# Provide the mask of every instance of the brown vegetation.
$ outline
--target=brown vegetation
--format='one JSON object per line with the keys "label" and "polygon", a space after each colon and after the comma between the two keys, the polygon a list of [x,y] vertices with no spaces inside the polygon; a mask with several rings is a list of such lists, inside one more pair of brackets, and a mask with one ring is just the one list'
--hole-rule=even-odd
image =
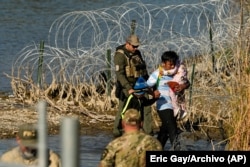
{"label": "brown vegetation", "polygon": [[[7,138],[14,138],[19,126],[24,123],[37,123],[38,119],[38,114],[36,104],[21,103],[13,97],[5,95],[4,93],[0,93],[0,113],[1,117],[0,118],[1,126],[0,131],[1,131],[0,135],[0,139]],[[81,129],[80,130],[82,135],[87,134],[91,135],[98,131],[104,131],[108,132],[112,129],[112,125],[113,125],[112,121],[102,122],[88,116],[91,112],[86,113],[84,112],[68,112],[64,111],[58,112],[58,110],[51,106],[47,104],[47,115],[48,131],[49,135],[57,134],[58,135],[60,131],[61,124],[61,120],[65,117],[73,117],[78,118],[80,125]],[[92,113],[94,118],[94,116],[97,113]]]}
{"label": "brown vegetation", "polygon": [[[237,40],[235,37],[235,31],[232,30],[232,36],[226,45],[218,45],[216,51],[205,54],[186,60],[186,64],[189,70],[189,77],[192,82],[191,88],[186,92],[188,111],[188,115],[187,119],[178,123],[183,130],[190,130],[193,132],[199,131],[204,135],[212,142],[214,132],[219,132],[223,141],[228,141],[228,150],[250,150],[250,113],[249,111],[250,91],[249,87],[250,83],[249,77],[250,71],[249,63],[250,41],[250,26],[249,15],[243,13],[249,13],[249,3],[241,0],[242,11],[238,18],[232,20],[242,21],[236,25],[240,28],[237,32]],[[34,69],[24,66],[18,66],[18,71],[13,71],[13,75],[7,75],[11,80],[11,84],[13,91],[13,101],[9,103],[7,111],[11,110],[11,106],[17,104],[20,108],[17,112],[23,112],[26,118],[35,111],[26,112],[21,110],[24,106],[34,106],[41,99],[47,100],[48,105],[48,112],[53,120],[50,124],[59,123],[60,116],[67,115],[73,115],[79,117],[83,125],[90,125],[90,123],[100,123],[104,126],[110,127],[112,125],[118,102],[114,95],[115,87],[109,85],[101,76],[97,75],[93,76],[95,80],[99,80],[98,84],[93,82],[87,83],[80,80],[73,81],[69,84],[70,76],[67,81],[64,71],[65,66],[61,65],[58,74],[53,73],[51,77],[52,79],[51,84],[38,86],[32,79]],[[5,121],[13,125],[14,120],[8,121],[8,116],[18,113],[15,111],[4,116]],[[112,89],[109,93],[107,88]],[[22,79],[24,75],[26,79]]]}

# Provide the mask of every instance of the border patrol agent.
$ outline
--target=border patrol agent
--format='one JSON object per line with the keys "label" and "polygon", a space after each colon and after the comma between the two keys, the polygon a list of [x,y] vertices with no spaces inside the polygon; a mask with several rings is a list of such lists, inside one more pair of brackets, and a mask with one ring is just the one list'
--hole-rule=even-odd
{"label": "border patrol agent", "polygon": [[[119,105],[117,114],[114,122],[113,133],[114,137],[116,137],[121,136],[122,132],[122,127],[120,126],[121,112],[122,112],[125,101],[129,96],[131,94],[135,91],[134,90],[133,88],[136,81],[139,77],[143,77],[146,81],[148,78],[148,74],[146,69],[146,65],[138,48],[140,44],[139,38],[135,35],[131,35],[127,37],[126,42],[125,44],[117,47],[116,50],[114,57],[115,71],[117,79],[116,88],[116,96],[119,100]],[[152,134],[152,125],[151,106],[145,106],[144,109],[144,121],[143,128],[146,134]],[[148,94],[144,95],[148,98]]]}
{"label": "border patrol agent", "polygon": [[[19,145],[6,152],[0,157],[0,162],[7,163],[31,166],[31,165],[34,166],[38,165],[37,148],[37,139],[38,135],[37,128],[35,124],[27,123],[29,124],[24,124],[20,126],[19,130],[16,136],[16,140],[18,144]],[[61,167],[61,161],[59,155],[52,151],[53,150],[48,150],[49,152],[49,163],[48,161],[49,167]]]}

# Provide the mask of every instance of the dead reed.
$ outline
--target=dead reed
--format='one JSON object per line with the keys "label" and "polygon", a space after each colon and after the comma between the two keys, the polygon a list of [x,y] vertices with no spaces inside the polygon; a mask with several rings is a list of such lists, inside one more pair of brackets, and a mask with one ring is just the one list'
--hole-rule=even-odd
{"label": "dead reed", "polygon": [[[241,0],[241,13],[233,11],[239,8],[232,7],[229,11],[231,3],[227,1],[209,1],[205,3],[190,5],[169,6],[164,8],[138,3],[128,3],[123,5],[124,8],[119,8],[120,12],[114,12],[117,8],[105,9],[105,12],[95,11],[71,12],[55,20],[50,29],[50,41],[56,42],[55,46],[44,45],[43,58],[43,68],[38,85],[35,79],[40,55],[38,46],[28,46],[21,51],[19,57],[13,65],[12,74],[6,74],[11,80],[12,89],[16,100],[24,103],[33,104],[42,98],[59,111],[74,112],[85,115],[102,122],[113,122],[118,102],[114,95],[114,68],[103,54],[109,48],[120,45],[124,40],[126,31],[119,32],[124,29],[131,29],[123,25],[130,25],[130,15],[126,15],[127,11],[132,12],[134,17],[144,22],[135,29],[141,33],[143,44],[142,48],[151,72],[159,61],[157,57],[165,50],[171,49],[184,54],[183,57],[189,57],[185,60],[189,73],[189,77],[193,79],[192,89],[186,92],[188,112],[188,118],[180,123],[185,130],[188,123],[193,131],[200,130],[212,143],[216,131],[222,137],[223,141],[228,141],[228,150],[249,150],[250,121],[249,103],[250,99],[249,76],[250,72],[249,61],[250,22],[249,17],[249,2]],[[102,73],[110,71],[111,78],[105,78]],[[174,20],[179,12],[187,15]],[[59,43],[63,39],[72,39],[73,41]],[[208,38],[210,27],[213,35]],[[193,29],[197,30],[195,34],[191,33]],[[92,19],[90,15],[97,18]],[[204,29],[200,28],[205,25]],[[75,41],[79,42],[74,45]]]}

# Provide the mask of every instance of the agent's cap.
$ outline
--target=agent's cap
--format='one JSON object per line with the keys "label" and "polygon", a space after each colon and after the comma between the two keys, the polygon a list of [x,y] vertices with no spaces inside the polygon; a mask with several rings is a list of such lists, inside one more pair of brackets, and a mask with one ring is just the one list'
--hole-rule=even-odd
{"label": "agent's cap", "polygon": [[128,109],[125,113],[123,119],[123,121],[127,124],[132,125],[136,125],[140,123],[141,119],[140,112],[138,110],[134,109]]}
{"label": "agent's cap", "polygon": [[139,77],[136,82],[134,86],[135,93],[134,94],[140,95],[145,93],[145,89],[146,91],[148,87],[146,80],[142,77]]}
{"label": "agent's cap", "polygon": [[140,44],[140,43],[139,39],[137,35],[131,35],[127,37],[126,42],[127,42],[134,46],[139,46]]}
{"label": "agent's cap", "polygon": [[37,145],[38,133],[36,124],[28,123],[26,124],[24,124],[19,127],[19,130],[17,134],[20,139],[22,145],[28,147],[37,147]]}

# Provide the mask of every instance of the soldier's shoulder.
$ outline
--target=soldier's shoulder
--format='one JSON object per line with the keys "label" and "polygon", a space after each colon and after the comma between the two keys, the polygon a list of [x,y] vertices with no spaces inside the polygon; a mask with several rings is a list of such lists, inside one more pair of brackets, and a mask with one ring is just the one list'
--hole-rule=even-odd
{"label": "soldier's shoulder", "polygon": [[9,149],[5,151],[4,151],[2,155],[9,154],[14,152],[18,152],[18,147],[13,147]]}
{"label": "soldier's shoulder", "polygon": [[118,60],[121,59],[125,59],[126,58],[125,53],[122,49],[119,49],[115,52],[114,57],[114,58]]}
{"label": "soldier's shoulder", "polygon": [[146,134],[145,140],[150,141],[159,142],[156,138],[150,135],[148,135]]}
{"label": "soldier's shoulder", "polygon": [[150,148],[156,150],[162,150],[162,148],[161,144],[155,137],[148,135],[146,135],[145,139],[144,137],[144,142],[143,142],[145,147],[148,148]]}
{"label": "soldier's shoulder", "polygon": [[12,158],[15,157],[19,155],[18,147],[12,147],[14,148],[9,148],[11,149],[7,150],[1,155],[0,160],[1,161],[6,162],[10,159],[14,159]]}
{"label": "soldier's shoulder", "polygon": [[55,158],[60,159],[60,155],[54,151],[52,150],[50,150],[50,156]]}
{"label": "soldier's shoulder", "polygon": [[126,140],[124,136],[121,136],[111,141],[108,145],[113,146],[120,145],[120,143],[121,143],[125,142],[123,141]]}
{"label": "soldier's shoulder", "polygon": [[52,150],[50,150],[50,158],[49,158],[51,162],[50,166],[52,167],[57,166],[55,167],[61,166],[61,159],[60,155]]}
{"label": "soldier's shoulder", "polygon": [[116,54],[125,54],[124,50],[122,49],[118,49],[117,51],[116,49]]}

